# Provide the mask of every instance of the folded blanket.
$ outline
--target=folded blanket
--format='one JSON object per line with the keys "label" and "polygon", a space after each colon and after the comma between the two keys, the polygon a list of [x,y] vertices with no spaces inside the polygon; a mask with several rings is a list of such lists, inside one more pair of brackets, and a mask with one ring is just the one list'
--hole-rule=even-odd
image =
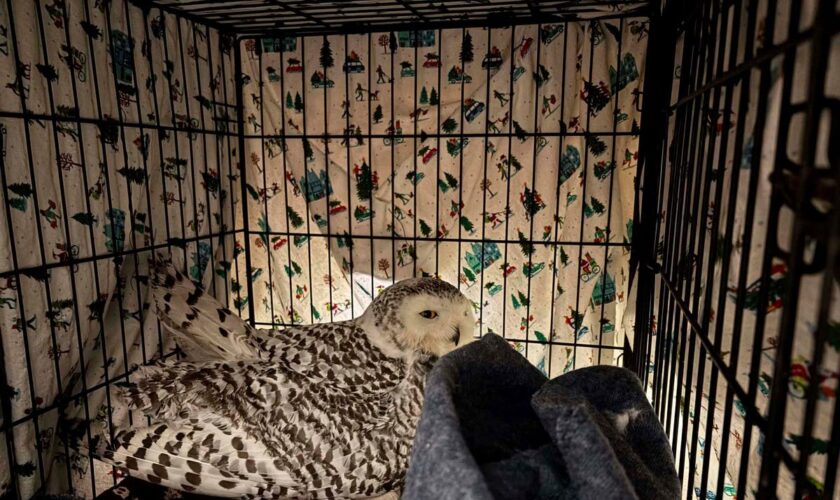
{"label": "folded blanket", "polygon": [[441,358],[426,381],[424,408],[414,443],[403,498],[512,499],[670,499],[679,497],[680,487],[670,446],[637,377],[626,369],[608,366],[597,366],[576,370],[549,381],[498,335],[488,334],[481,339]]}

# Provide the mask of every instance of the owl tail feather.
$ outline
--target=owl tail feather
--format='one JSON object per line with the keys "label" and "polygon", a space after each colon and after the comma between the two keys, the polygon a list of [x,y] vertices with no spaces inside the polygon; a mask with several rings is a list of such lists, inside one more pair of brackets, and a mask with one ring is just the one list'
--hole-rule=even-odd
{"label": "owl tail feather", "polygon": [[[183,491],[218,497],[237,498],[269,498],[267,485],[248,480],[238,475],[221,470],[204,461],[182,457],[165,452],[154,451],[139,445],[124,447],[130,443],[123,443],[113,447],[96,450],[79,449],[81,452],[101,461],[113,465],[128,475],[148,482]],[[140,438],[148,445],[152,438],[148,435],[142,436]]]}
{"label": "owl tail feather", "polygon": [[259,352],[253,341],[253,328],[213,297],[204,291],[202,287],[177,270],[170,260],[158,256],[153,263],[151,283],[152,297],[162,324],[166,329],[173,334],[190,361],[230,360],[235,359],[255,359],[259,357]]}
{"label": "owl tail feather", "polygon": [[300,492],[289,474],[277,469],[273,458],[266,454],[265,447],[228,425],[195,419],[182,420],[145,428],[119,432],[110,446],[87,452],[92,456],[124,470],[131,476],[179,490],[220,497],[261,498],[272,498],[294,496]]}

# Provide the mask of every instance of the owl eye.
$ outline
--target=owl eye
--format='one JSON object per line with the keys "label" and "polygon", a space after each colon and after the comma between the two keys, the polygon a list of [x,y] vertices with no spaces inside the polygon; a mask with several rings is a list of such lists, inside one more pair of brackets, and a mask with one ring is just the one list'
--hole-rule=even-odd
{"label": "owl eye", "polygon": [[438,313],[434,311],[429,310],[425,310],[419,313],[422,317],[423,317],[427,319],[433,319],[437,317]]}

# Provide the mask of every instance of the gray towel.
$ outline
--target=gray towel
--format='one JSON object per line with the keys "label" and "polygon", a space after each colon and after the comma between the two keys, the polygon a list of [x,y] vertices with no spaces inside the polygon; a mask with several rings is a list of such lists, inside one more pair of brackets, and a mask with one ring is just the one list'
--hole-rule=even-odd
{"label": "gray towel", "polygon": [[417,431],[403,499],[527,499],[670,499],[679,497],[680,487],[670,446],[636,376],[623,368],[601,366],[579,369],[549,381],[500,337],[490,334],[441,358],[427,380],[423,413]]}

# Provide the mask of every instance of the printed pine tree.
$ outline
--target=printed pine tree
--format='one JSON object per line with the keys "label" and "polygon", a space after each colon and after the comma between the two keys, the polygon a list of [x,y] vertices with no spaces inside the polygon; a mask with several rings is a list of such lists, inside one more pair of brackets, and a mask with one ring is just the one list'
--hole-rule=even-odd
{"label": "printed pine tree", "polygon": [[599,111],[605,107],[610,102],[610,96],[606,88],[586,81],[584,81],[584,89],[583,94],[585,97],[585,101],[588,105],[590,114],[594,116]]}
{"label": "printed pine tree", "polygon": [[439,103],[439,97],[437,92],[435,88],[433,87],[430,94],[429,100],[429,104],[432,105],[438,105]]}
{"label": "printed pine tree", "polygon": [[462,65],[473,61],[474,59],[472,38],[469,32],[467,31],[463,38],[462,43],[460,54],[460,60],[462,63]]}
{"label": "printed pine tree", "polygon": [[464,267],[462,268],[464,277],[471,283],[476,281],[476,277],[475,275],[469,267]]}
{"label": "printed pine tree", "polygon": [[460,223],[463,229],[471,234],[475,232],[474,224],[468,218],[464,216],[460,216]]}
{"label": "printed pine tree", "polygon": [[587,134],[585,138],[587,147],[592,154],[597,157],[605,153],[607,149],[606,143],[597,136]]}
{"label": "printed pine tree", "polygon": [[284,266],[286,274],[290,277],[301,274],[302,270],[301,266],[295,261],[291,261],[291,267],[287,265]]}
{"label": "printed pine tree", "polygon": [[812,438],[810,449],[804,450],[804,439],[802,435],[792,434],[785,440],[797,448],[800,453],[806,453],[809,455],[815,454],[824,455],[828,453],[830,444],[828,441],[816,438]]}
{"label": "printed pine tree", "polygon": [[303,141],[303,150],[306,161],[310,161],[314,159],[314,154],[310,144],[308,140],[304,138]]}
{"label": "printed pine tree", "polygon": [[585,202],[584,201],[583,212],[584,216],[587,218],[591,218],[594,214],[593,210],[589,204]]}
{"label": "printed pine tree", "polygon": [[593,196],[591,199],[592,204],[591,206],[593,211],[597,214],[603,214],[605,211],[605,207],[603,203],[599,200]]}
{"label": "printed pine tree", "polygon": [[[203,96],[199,95],[194,97],[195,100],[199,102],[200,105],[206,109],[212,109],[212,105],[209,99]],[[270,74],[276,71],[273,67],[269,66],[267,70]]]}
{"label": "printed pine tree", "polygon": [[125,166],[117,171],[126,178],[130,182],[138,184],[144,184],[146,179],[146,175],[145,170],[141,167],[133,167]]}
{"label": "printed pine tree", "polygon": [[25,477],[32,477],[37,469],[34,462],[31,460],[21,464],[15,464],[15,474]]}
{"label": "printed pine tree", "polygon": [[32,184],[25,182],[20,182],[13,184],[9,184],[9,191],[10,191],[19,196],[25,198],[30,198],[36,192],[32,188]]}
{"label": "printed pine tree", "polygon": [[518,236],[520,248],[525,257],[531,256],[535,252],[535,248],[533,244],[529,241],[521,230],[518,232]]}
{"label": "printed pine tree", "polygon": [[513,124],[514,132],[515,136],[522,142],[524,142],[528,139],[526,135],[527,133],[520,125],[515,119],[512,123]]}
{"label": "printed pine tree", "polygon": [[[621,38],[621,33],[618,27],[612,24],[608,23],[603,23],[609,33],[614,37],[617,43]],[[638,29],[631,28],[631,32],[635,31],[638,33]]]}
{"label": "printed pine tree", "polygon": [[92,213],[88,212],[80,212],[73,215],[72,218],[81,224],[89,226],[93,226],[97,223],[97,219]]}
{"label": "printed pine tree", "polygon": [[320,63],[323,68],[329,68],[334,66],[334,61],[332,52],[328,38],[325,36],[323,39],[323,44],[321,48],[320,55]]}
{"label": "printed pine tree", "polygon": [[370,200],[373,189],[373,181],[371,167],[363,160],[359,173],[356,177],[356,185],[357,195],[360,200]]}
{"label": "printed pine tree", "polygon": [[[237,309],[241,313],[249,301],[249,296],[239,296],[232,302]],[[243,286],[236,281],[232,279],[232,287],[236,286],[240,288]]]}
{"label": "printed pine tree", "polygon": [[540,87],[544,83],[550,78],[550,74],[546,67],[539,63],[537,71],[533,73],[533,74],[537,87]]}
{"label": "printed pine tree", "polygon": [[213,193],[213,197],[219,191],[220,187],[220,180],[218,176],[212,173],[208,172],[202,172],[201,174],[204,187],[208,192]]}
{"label": "printed pine tree", "polygon": [[258,219],[258,225],[261,231],[258,236],[262,241],[264,246],[268,251],[269,247],[269,242],[268,235],[271,231],[270,225],[269,225],[267,217],[265,213],[261,213]]}
{"label": "printed pine tree", "polygon": [[445,179],[448,186],[453,189],[458,187],[458,180],[451,174],[447,172],[444,172]]}
{"label": "printed pine tree", "polygon": [[569,321],[571,326],[575,332],[578,332],[583,320],[584,316],[583,314],[569,306],[570,310],[570,316],[566,318],[571,321]]}
{"label": "printed pine tree", "polygon": [[230,261],[220,260],[215,270],[215,274],[221,278],[225,279],[229,276],[232,267],[232,263]]}
{"label": "printed pine tree", "polygon": [[337,239],[339,249],[340,248],[345,248],[352,249],[353,245],[353,241],[348,232],[344,231]]}
{"label": "printed pine tree", "polygon": [[827,343],[832,346],[835,350],[840,351],[840,323],[832,323],[834,324],[829,324],[827,336]]}
{"label": "printed pine tree", "polygon": [[530,303],[528,298],[522,291],[518,290],[516,294],[511,294],[511,299],[515,310],[521,307],[527,307]]}
{"label": "printed pine tree", "polygon": [[16,183],[8,185],[8,190],[18,197],[9,197],[8,203],[11,207],[21,211],[26,211],[27,207],[27,200],[35,193],[30,183]]}
{"label": "printed pine tree", "polygon": [[425,220],[421,219],[419,221],[420,229],[421,233],[423,236],[428,238],[431,234],[432,230],[431,228]]}
{"label": "printed pine tree", "polygon": [[[406,173],[405,179],[415,185],[422,180],[426,176],[422,172],[418,172],[413,170]],[[402,194],[407,198],[400,200],[404,202],[402,203],[407,203],[410,198],[410,195]]]}
{"label": "printed pine tree", "polygon": [[294,109],[294,102],[290,92],[288,91],[287,90],[286,101],[286,108],[289,109]]}
{"label": "printed pine tree", "polygon": [[457,129],[458,125],[454,119],[450,117],[444,121],[441,127],[444,133],[449,134],[453,133]]}
{"label": "printed pine tree", "polygon": [[561,263],[564,267],[569,265],[569,257],[566,253],[564,249],[560,246],[560,259]]}
{"label": "printed pine tree", "polygon": [[374,110],[373,117],[374,123],[379,123],[382,121],[383,117],[383,113],[381,105],[377,105],[376,109]]}
{"label": "printed pine tree", "polygon": [[429,104],[429,98],[427,90],[425,86],[423,86],[419,97],[419,104]]}
{"label": "printed pine tree", "polygon": [[300,215],[291,207],[287,207],[287,214],[289,219],[289,223],[291,224],[293,228],[300,228],[304,223],[304,221]]}
{"label": "printed pine tree", "polygon": [[450,200],[450,211],[449,216],[451,217],[455,217],[460,215],[462,206],[464,205],[462,203],[458,203],[454,200]]}
{"label": "printed pine tree", "polygon": [[294,102],[294,108],[296,112],[302,112],[304,108],[302,98],[301,96],[297,91],[296,94]]}
{"label": "printed pine tree", "polygon": [[394,32],[391,32],[389,36],[389,47],[391,51],[392,54],[394,54],[398,48],[398,45],[397,38]]}
{"label": "printed pine tree", "polygon": [[512,168],[510,175],[519,171],[523,169],[524,168],[520,161],[515,156],[511,155],[510,160],[510,164]]}
{"label": "printed pine tree", "polygon": [[95,40],[99,40],[102,35],[102,29],[97,26],[86,21],[82,21],[78,24],[80,24],[87,35]]}
{"label": "printed pine tree", "polygon": [[522,203],[526,211],[526,215],[529,220],[532,217],[541,210],[544,206],[540,199],[539,194],[534,190],[530,190],[526,185],[522,197]]}
{"label": "printed pine tree", "polygon": [[259,201],[260,197],[260,196],[255,187],[250,184],[246,182],[245,185],[249,195],[251,196],[253,200],[258,201]]}
{"label": "printed pine tree", "polygon": [[50,65],[42,64],[36,64],[36,67],[39,71],[45,78],[51,82],[57,81],[59,75],[54,66]]}

